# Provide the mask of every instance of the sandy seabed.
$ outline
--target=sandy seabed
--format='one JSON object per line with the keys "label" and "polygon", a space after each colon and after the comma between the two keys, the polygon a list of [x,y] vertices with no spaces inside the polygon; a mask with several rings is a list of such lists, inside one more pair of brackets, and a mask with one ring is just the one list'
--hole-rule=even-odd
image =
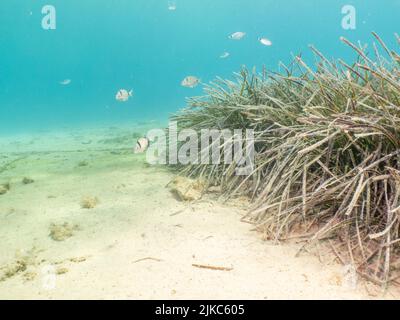
{"label": "sandy seabed", "polygon": [[[144,155],[134,155],[132,151],[136,135],[145,133],[148,126],[135,124],[79,130],[75,129],[5,137],[0,138],[0,183],[10,183],[10,191],[0,196],[0,299],[377,299],[381,298],[396,299],[400,296],[396,287],[383,292],[372,284],[359,280],[357,286],[349,285],[342,267],[330,256],[319,259],[316,255],[308,253],[295,257],[301,244],[292,243],[276,245],[263,240],[251,225],[240,222],[240,218],[245,214],[245,209],[239,205],[221,204],[212,193],[199,201],[188,203],[178,201],[165,186],[174,177],[166,168],[149,166]],[[82,208],[83,199],[94,199],[93,209]],[[195,267],[196,265],[223,268],[219,270]],[[54,231],[54,226],[61,228],[57,235]]]}

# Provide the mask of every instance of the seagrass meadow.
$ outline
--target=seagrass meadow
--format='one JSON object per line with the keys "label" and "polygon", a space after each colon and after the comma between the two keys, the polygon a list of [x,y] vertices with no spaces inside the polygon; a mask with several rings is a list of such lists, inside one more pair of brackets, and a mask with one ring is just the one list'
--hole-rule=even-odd
{"label": "seagrass meadow", "polygon": [[[236,164],[194,164],[178,167],[182,174],[203,179],[211,186],[220,186],[223,197],[228,198],[247,195],[252,201],[245,220],[254,224],[272,240],[280,241],[297,236],[305,240],[305,248],[322,241],[328,246],[343,264],[353,264],[359,274],[372,281],[384,285],[395,283],[400,276],[400,240],[399,236],[400,218],[400,56],[395,49],[390,49],[377,34],[373,33],[374,45],[368,48],[341,37],[342,43],[356,53],[354,63],[328,59],[314,47],[309,48],[315,53],[316,65],[307,65],[300,56],[296,56],[290,65],[281,64],[278,72],[269,72],[265,70],[260,74],[244,69],[236,75],[236,82],[219,78],[205,88],[206,95],[188,100],[188,107],[172,117],[178,122],[180,130],[188,128],[198,131],[208,128],[227,129],[252,128],[255,132],[255,165],[250,175],[238,177],[232,169]],[[399,46],[400,37],[395,35]]]}

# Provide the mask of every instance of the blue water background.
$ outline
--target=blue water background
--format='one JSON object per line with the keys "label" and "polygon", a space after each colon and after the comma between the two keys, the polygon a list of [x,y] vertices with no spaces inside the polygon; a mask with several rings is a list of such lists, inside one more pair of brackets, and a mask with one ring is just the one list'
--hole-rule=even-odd
{"label": "blue water background", "polygon": [[[329,57],[351,59],[353,53],[338,40],[341,35],[351,40],[372,43],[371,31],[377,31],[391,47],[396,47],[394,33],[399,31],[400,0],[364,0],[350,1],[328,0],[176,0],[176,11],[168,11],[168,0],[2,0],[0,4],[0,134],[72,126],[88,126],[98,123],[116,123],[124,121],[145,121],[155,119],[166,119],[168,115],[185,106],[185,97],[202,94],[202,88],[188,89],[179,85],[185,76],[194,75],[207,82],[218,76],[229,77],[242,66],[275,69],[280,61],[289,62],[292,54],[303,52],[304,58],[311,60],[307,46],[312,43]],[[357,30],[344,30],[341,25],[342,16],[341,9],[345,4],[354,5],[357,10]],[[42,15],[41,10],[45,4],[54,5],[57,11],[57,30],[44,30],[41,26]],[[115,101],[115,94],[119,88],[134,89],[134,97],[124,104]],[[248,35],[241,41],[228,40],[228,35],[236,31],[244,31]],[[264,35],[274,43],[271,47],[262,46],[257,40]],[[58,83],[65,79],[72,79],[71,84],[65,87]],[[232,55],[227,59],[218,58],[226,50]]]}

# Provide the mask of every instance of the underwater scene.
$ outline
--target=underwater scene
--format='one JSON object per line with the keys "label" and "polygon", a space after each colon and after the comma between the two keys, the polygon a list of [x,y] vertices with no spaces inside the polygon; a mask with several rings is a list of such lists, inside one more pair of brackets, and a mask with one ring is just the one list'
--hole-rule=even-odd
{"label": "underwater scene", "polygon": [[0,300],[31,299],[257,299],[400,299],[400,40],[398,0],[169,0],[3,0],[0,7]]}

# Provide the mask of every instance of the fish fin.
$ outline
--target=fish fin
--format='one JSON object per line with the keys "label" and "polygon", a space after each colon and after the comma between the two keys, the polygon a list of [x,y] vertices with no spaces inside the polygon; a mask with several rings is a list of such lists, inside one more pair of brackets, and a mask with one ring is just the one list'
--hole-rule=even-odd
{"label": "fish fin", "polygon": [[133,94],[133,90],[130,90],[129,92],[129,96],[131,96],[132,98]]}

